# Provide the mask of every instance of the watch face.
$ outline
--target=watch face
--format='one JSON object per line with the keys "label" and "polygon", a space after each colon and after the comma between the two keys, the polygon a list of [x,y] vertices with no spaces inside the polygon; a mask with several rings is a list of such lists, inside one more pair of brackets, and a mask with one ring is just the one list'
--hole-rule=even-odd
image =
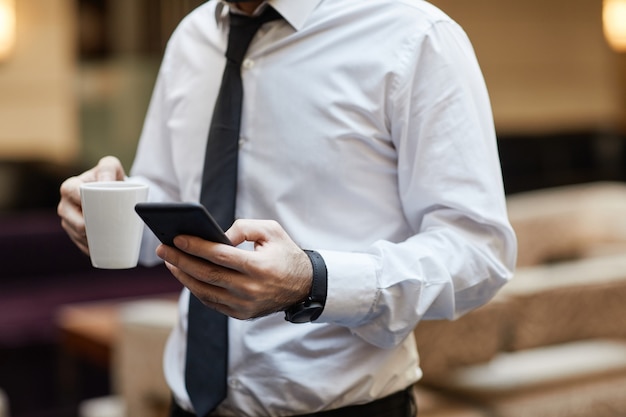
{"label": "watch face", "polygon": [[320,302],[308,301],[307,302],[301,303],[294,306],[285,312],[285,319],[290,322],[295,323],[306,323],[311,322],[317,319],[321,314],[323,310],[323,306]]}

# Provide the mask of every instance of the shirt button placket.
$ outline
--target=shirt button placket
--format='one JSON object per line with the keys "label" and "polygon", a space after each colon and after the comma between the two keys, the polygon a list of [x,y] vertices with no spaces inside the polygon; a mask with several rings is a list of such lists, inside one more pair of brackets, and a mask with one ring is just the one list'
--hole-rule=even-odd
{"label": "shirt button placket", "polygon": [[240,389],[242,385],[239,379],[232,377],[228,379],[228,383],[229,387],[235,390],[236,390]]}

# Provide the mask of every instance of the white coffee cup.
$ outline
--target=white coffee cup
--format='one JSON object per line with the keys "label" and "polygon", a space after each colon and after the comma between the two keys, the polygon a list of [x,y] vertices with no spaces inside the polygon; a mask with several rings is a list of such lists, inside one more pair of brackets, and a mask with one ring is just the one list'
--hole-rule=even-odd
{"label": "white coffee cup", "polygon": [[144,224],[134,210],[135,204],[146,201],[148,194],[148,185],[124,181],[109,181],[107,182],[93,182],[82,184],[80,188],[81,198],[91,262],[94,267],[106,269],[121,269],[132,268],[137,266]]}

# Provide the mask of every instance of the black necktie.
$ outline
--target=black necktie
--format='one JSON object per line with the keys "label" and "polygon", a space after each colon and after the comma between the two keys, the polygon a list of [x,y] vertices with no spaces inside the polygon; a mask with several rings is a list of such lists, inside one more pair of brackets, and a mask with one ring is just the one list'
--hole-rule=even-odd
{"label": "black necktie", "polygon": [[[266,22],[281,17],[274,9],[269,7],[258,17],[230,14],[230,26],[226,56],[227,60],[218,97],[215,106],[209,132],[202,183],[200,201],[212,214],[223,229],[228,229],[234,221],[237,175],[238,148],[243,92],[241,76],[241,64],[250,42],[261,25]],[[189,307],[185,379],[186,387],[197,416],[203,417],[216,408],[226,395],[228,339],[227,316],[206,307],[191,293]]]}

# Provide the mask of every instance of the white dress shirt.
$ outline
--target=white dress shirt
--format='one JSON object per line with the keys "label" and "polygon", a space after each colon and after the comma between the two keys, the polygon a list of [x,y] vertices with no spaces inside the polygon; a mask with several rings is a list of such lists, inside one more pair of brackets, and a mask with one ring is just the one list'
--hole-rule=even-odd
{"label": "white dress shirt", "polygon": [[[268,23],[256,34],[242,66],[244,89],[236,217],[277,220],[300,247],[319,251],[328,267],[328,297],[324,312],[314,324],[290,324],[281,313],[250,321],[229,320],[229,364],[228,397],[218,410],[221,415],[254,416],[284,416],[372,401],[403,389],[421,377],[412,330],[420,319],[452,319],[486,302],[511,277],[516,255],[516,239],[508,222],[489,98],[471,45],[461,28],[437,8],[420,0],[269,0],[285,19]],[[209,122],[221,81],[228,28],[228,6],[211,0],[187,16],[170,39],[153,94],[131,175],[151,185],[151,201],[198,201]],[[181,406],[192,409],[183,382],[188,291],[184,290],[180,302],[180,320],[169,339],[164,360],[166,379]],[[156,239],[146,232],[141,257],[146,264],[155,261]]]}

